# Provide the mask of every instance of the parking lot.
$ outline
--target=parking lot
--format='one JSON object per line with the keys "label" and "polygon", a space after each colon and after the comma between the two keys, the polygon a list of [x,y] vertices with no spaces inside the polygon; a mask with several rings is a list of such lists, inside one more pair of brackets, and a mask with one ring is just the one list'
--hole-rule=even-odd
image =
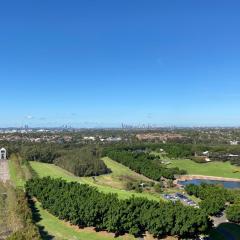
{"label": "parking lot", "polygon": [[176,194],[163,194],[164,199],[169,200],[174,202],[179,201],[181,201],[183,204],[194,207],[198,207],[198,205],[193,201],[186,196],[182,194],[178,193],[174,193]]}

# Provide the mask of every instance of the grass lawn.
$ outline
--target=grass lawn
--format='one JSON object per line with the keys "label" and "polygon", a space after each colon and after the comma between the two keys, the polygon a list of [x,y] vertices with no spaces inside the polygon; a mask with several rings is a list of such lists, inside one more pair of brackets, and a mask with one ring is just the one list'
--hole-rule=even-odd
{"label": "grass lawn", "polygon": [[178,160],[168,160],[172,163],[167,166],[172,167],[178,167],[181,169],[187,170],[188,174],[197,175],[202,175],[213,176],[231,178],[240,178],[240,172],[238,172],[234,173],[234,171],[238,170],[240,171],[240,167],[235,166],[230,164],[230,162],[217,162],[201,163],[197,163],[191,160],[185,159],[180,159]]}
{"label": "grass lawn", "polygon": [[24,187],[25,182],[22,177],[21,175],[21,171],[19,171],[18,167],[15,163],[14,158],[15,157],[11,158],[8,162],[10,178],[13,183],[16,187]]}
{"label": "grass lawn", "polygon": [[[96,178],[97,181],[95,181],[90,177],[77,177],[72,174],[69,172],[53,164],[42,163],[38,162],[30,162],[30,164],[34,170],[39,176],[39,177],[43,177],[50,176],[54,178],[61,178],[67,181],[75,181],[80,183],[84,183],[95,187],[99,189],[99,191],[101,191],[105,193],[117,193],[120,198],[125,199],[130,197],[134,195],[134,196],[139,197],[145,197],[151,200],[158,200],[156,201],[162,200],[161,196],[156,194],[157,195],[153,195],[149,193],[144,192],[142,193],[137,193],[121,189],[115,188],[117,187],[112,187],[109,185],[103,185],[103,179],[107,177],[109,177],[109,175],[101,176]],[[125,169],[125,167],[120,164],[118,164],[122,166],[118,168],[117,169],[118,173],[115,172],[113,166],[112,171],[113,171],[112,176],[116,176],[119,172],[122,173],[128,171],[130,171],[132,175],[137,174],[135,173],[129,169]],[[109,161],[112,166],[114,165],[113,161],[109,159],[108,159],[104,161]],[[98,183],[98,178],[100,179]],[[115,167],[116,169],[116,164]]]}
{"label": "grass lawn", "polygon": [[[127,167],[107,157],[104,157],[103,160],[109,169],[111,169],[112,173],[110,174],[103,175],[96,177],[96,181],[97,185],[108,186],[113,187],[119,189],[124,189],[126,184],[129,179],[137,181],[146,182],[152,181],[151,180],[131,170]],[[92,178],[86,177],[88,178],[82,178],[85,182],[89,182],[89,179],[92,183]]]}
{"label": "grass lawn", "polygon": [[50,235],[55,237],[54,239],[61,240],[65,239],[70,240],[113,240],[115,239],[120,240],[131,240],[135,239],[135,238],[129,235],[122,236],[114,239],[114,235],[104,232],[96,232],[92,229],[89,228],[85,229],[79,229],[75,226],[71,226],[67,223],[58,219],[58,218],[49,213],[41,207],[40,203],[36,201],[35,206],[35,207],[37,211],[40,216],[40,220],[37,222],[38,226],[43,227],[43,230],[48,233],[44,240],[51,239]]}

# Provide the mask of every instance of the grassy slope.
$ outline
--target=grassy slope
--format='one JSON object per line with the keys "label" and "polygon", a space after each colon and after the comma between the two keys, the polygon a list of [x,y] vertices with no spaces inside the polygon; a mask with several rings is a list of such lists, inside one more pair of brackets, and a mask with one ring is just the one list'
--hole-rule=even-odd
{"label": "grassy slope", "polygon": [[[72,174],[69,172],[59,167],[52,164],[49,164],[37,162],[32,162],[30,163],[32,167],[37,173],[40,177],[43,177],[50,176],[54,178],[61,178],[67,181],[76,181],[80,183],[85,183],[98,188],[101,191],[105,193],[117,193],[120,198],[124,199],[128,198],[132,196],[145,197],[151,200],[157,200],[157,201],[161,200],[161,196],[156,194],[157,195],[153,195],[148,193],[138,193],[132,192],[114,187],[112,187],[109,185],[104,185],[104,183],[103,179],[106,178],[113,177],[111,181],[117,181],[113,179],[119,174],[129,175],[133,176],[137,174],[134,172],[118,163],[113,163],[113,161],[109,159],[105,159],[105,161],[108,161],[111,165],[112,163],[112,171],[113,171],[112,175],[108,175],[102,176],[95,178],[97,179],[96,183],[91,177],[77,177]],[[106,162],[109,167],[111,166]]]}
{"label": "grassy slope", "polygon": [[151,181],[151,180],[142,175],[139,174],[131,170],[127,167],[107,157],[104,157],[103,160],[107,166],[107,167],[111,169],[112,173],[95,177],[96,181],[92,181],[94,180],[90,177],[86,177],[80,179],[84,182],[90,185],[94,183],[97,187],[108,187],[115,188],[120,190],[124,190],[127,182],[128,181],[130,180],[142,182],[147,182]]}
{"label": "grassy slope", "polygon": [[13,186],[20,187],[24,187],[25,182],[23,178],[22,177],[21,172],[18,168],[18,166],[17,166],[15,161],[16,156],[13,156],[8,163],[9,169],[10,178],[12,182],[15,185]]}
{"label": "grassy slope", "polygon": [[197,175],[201,175],[214,176],[232,178],[240,178],[240,172],[234,173],[235,170],[240,170],[240,168],[230,164],[230,162],[212,162],[199,164],[191,160],[185,159],[181,159],[177,160],[170,160],[171,164],[167,165],[170,167],[180,167],[178,168],[183,169],[187,170],[188,174]]}
{"label": "grassy slope", "polygon": [[[115,238],[110,234],[98,233],[94,231],[90,231],[87,229],[78,230],[77,228],[69,226],[65,222],[60,220],[49,213],[41,207],[40,203],[37,202],[35,206],[39,213],[40,219],[36,224],[45,230],[43,231],[47,231],[49,235],[56,237],[56,240],[66,240],[64,239],[71,240],[112,240],[116,239],[123,240],[131,240],[135,239],[133,236],[127,235],[121,237]],[[21,169],[19,169],[19,165],[17,165],[14,156],[13,159],[10,159],[9,164],[10,176],[11,180],[16,187],[24,187],[25,182],[22,176],[19,172],[24,171],[25,166],[21,166]],[[46,166],[41,166],[41,163],[39,168],[43,171],[49,171],[44,175],[48,176],[49,175],[53,177],[60,177],[60,175],[64,175],[65,177],[69,176],[69,180],[75,180],[76,178],[66,171],[60,168],[56,167],[48,166],[44,164]]]}

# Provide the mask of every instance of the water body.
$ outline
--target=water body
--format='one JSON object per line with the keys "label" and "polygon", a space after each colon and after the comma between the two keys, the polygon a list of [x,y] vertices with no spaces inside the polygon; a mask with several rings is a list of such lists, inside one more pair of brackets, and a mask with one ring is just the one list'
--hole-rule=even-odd
{"label": "water body", "polygon": [[200,185],[201,183],[214,184],[219,184],[223,185],[223,187],[232,189],[233,188],[239,188],[240,190],[240,182],[230,181],[214,180],[198,179],[191,179],[193,180],[178,181],[179,184],[185,186],[189,184]]}

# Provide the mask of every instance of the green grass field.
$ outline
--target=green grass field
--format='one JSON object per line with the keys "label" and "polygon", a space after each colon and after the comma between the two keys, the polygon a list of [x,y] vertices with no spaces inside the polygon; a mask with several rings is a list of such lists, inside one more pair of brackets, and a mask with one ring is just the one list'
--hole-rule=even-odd
{"label": "green grass field", "polygon": [[14,157],[15,159],[15,155],[10,161],[8,161],[9,170],[10,178],[14,186],[18,187],[22,187],[23,189],[25,182],[21,173],[21,171],[19,171],[18,166],[17,167]]}
{"label": "green grass field", "polygon": [[233,173],[237,170],[240,171],[240,168],[230,164],[230,162],[217,162],[201,163],[197,163],[191,160],[185,159],[180,159],[178,160],[168,160],[172,163],[167,166],[170,167],[178,167],[181,169],[187,170],[188,174],[197,175],[202,175],[213,176],[231,178],[240,178],[240,172]]}
{"label": "green grass field", "polygon": [[[127,167],[115,161],[114,161],[107,157],[104,157],[103,160],[109,169],[111,169],[112,173],[110,174],[103,175],[96,177],[96,180],[98,185],[107,186],[113,187],[119,189],[124,189],[127,181],[129,179],[137,181],[146,182],[152,181],[151,180],[131,170]],[[92,180],[92,178],[83,178],[85,182],[86,181]]]}
{"label": "green grass field", "polygon": [[[123,240],[131,240],[135,239],[133,236],[127,235],[122,236],[114,239],[114,235],[103,232],[96,232],[92,229],[88,228],[83,229],[79,229],[75,226],[71,226],[63,221],[60,220],[42,208],[40,203],[36,201],[35,206],[39,216],[37,223],[40,228],[47,232],[45,240],[53,239],[50,237],[53,236],[57,240],[110,240],[116,239]],[[72,175],[72,174],[54,165],[38,163],[39,162],[34,162],[30,164],[35,166],[35,170],[37,169],[41,176],[50,176],[56,178],[61,177],[69,181],[76,181],[84,183],[85,181],[81,181],[81,179]],[[25,170],[26,166],[22,165],[18,165],[14,157],[9,161],[10,178],[13,183],[16,187],[24,187],[25,181],[22,174]],[[128,197],[124,195],[123,193],[122,197]]]}
{"label": "green grass field", "polygon": [[[104,159],[104,161],[110,163],[112,168],[112,174],[108,175],[96,177],[96,182],[90,177],[77,177],[65,170],[53,164],[49,164],[37,162],[29,162],[35,172],[37,173],[39,177],[43,177],[50,176],[54,178],[61,178],[67,181],[75,181],[80,183],[84,183],[96,187],[100,191],[106,193],[114,193],[118,194],[119,198],[125,199],[133,196],[140,197],[145,197],[151,200],[156,200],[158,201],[163,199],[159,194],[151,194],[146,192],[140,193],[133,192],[118,188],[117,189],[115,185],[111,186],[109,182],[116,182],[118,174],[126,176],[127,175],[140,178],[140,176],[134,172],[118,163],[114,163],[111,159]],[[104,180],[109,183],[104,186]],[[111,166],[107,164],[108,168]]]}
{"label": "green grass field", "polygon": [[[96,182],[90,177],[77,177],[65,170],[55,165],[37,162],[29,162],[35,172],[41,177],[50,176],[54,178],[61,178],[67,181],[75,181],[80,183],[84,183],[96,187],[101,191],[107,193],[116,193],[121,198],[128,198],[134,195],[134,196],[145,197],[149,199],[158,201],[162,198],[146,193],[135,193],[128,191],[119,189],[116,187],[121,187],[121,181],[118,177],[125,176],[130,176],[133,178],[138,180],[149,181],[148,179],[132,171],[128,168],[108,158],[103,158],[104,161],[108,167],[112,170],[111,174],[96,177]],[[44,227],[49,234],[54,236],[58,239],[84,239],[95,240],[120,239],[128,240],[136,238],[129,235],[121,236],[123,237],[114,238],[113,234],[102,233],[96,233],[95,231],[86,229],[80,230],[75,227],[72,227],[47,212],[46,210],[42,209],[39,203],[36,203],[36,207],[41,217],[41,221],[37,224]],[[107,183],[107,186],[103,185]],[[112,184],[115,187],[111,187]]]}

